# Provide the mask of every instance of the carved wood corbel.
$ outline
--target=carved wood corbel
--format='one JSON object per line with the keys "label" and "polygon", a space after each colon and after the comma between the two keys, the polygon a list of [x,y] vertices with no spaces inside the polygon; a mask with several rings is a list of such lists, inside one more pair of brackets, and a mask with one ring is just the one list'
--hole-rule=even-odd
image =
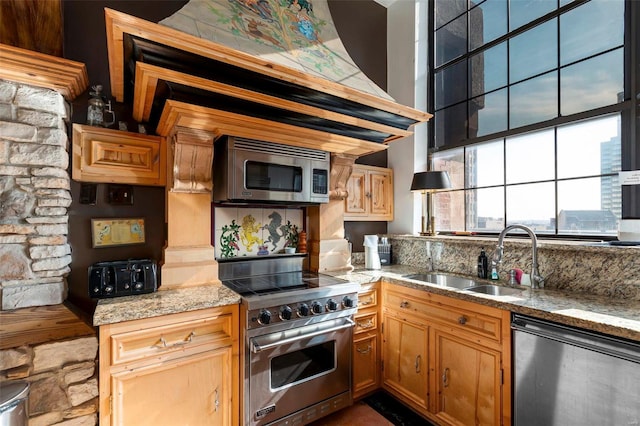
{"label": "carved wood corbel", "polygon": [[344,200],[348,195],[346,187],[348,179],[351,175],[353,168],[353,164],[358,156],[345,154],[331,153],[330,176],[330,182],[331,188],[329,194],[330,200]]}
{"label": "carved wood corbel", "polygon": [[176,127],[171,138],[173,159],[172,181],[171,191],[176,192],[201,193],[210,193],[213,187],[212,178],[213,143],[218,134],[211,132],[196,129],[180,127]]}

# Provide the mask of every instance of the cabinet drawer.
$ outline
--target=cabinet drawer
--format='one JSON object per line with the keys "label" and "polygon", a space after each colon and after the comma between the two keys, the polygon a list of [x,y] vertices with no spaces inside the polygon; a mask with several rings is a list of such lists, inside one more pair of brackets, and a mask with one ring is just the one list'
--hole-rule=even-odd
{"label": "cabinet drawer", "polygon": [[377,312],[372,312],[366,313],[359,313],[355,315],[355,323],[354,334],[362,333],[376,330],[378,325],[378,321]]}
{"label": "cabinet drawer", "polygon": [[[466,309],[441,303],[440,299],[435,298],[438,302],[431,300],[424,300],[390,291],[385,296],[385,307],[400,313],[406,312],[412,314],[417,314],[424,317],[430,322],[435,322],[460,330],[472,333],[497,342],[501,342],[501,318],[492,316]],[[431,296],[425,292],[425,298]]]}
{"label": "cabinet drawer", "polygon": [[358,308],[361,309],[377,306],[378,302],[377,289],[371,289],[363,291],[358,294]]}
{"label": "cabinet drawer", "polygon": [[393,310],[400,313],[409,313],[414,314],[429,315],[431,310],[431,305],[427,302],[405,294],[396,293],[391,291],[386,292],[384,302],[384,308]]}
{"label": "cabinet drawer", "polygon": [[459,330],[463,330],[497,342],[501,342],[501,319],[475,312],[454,307],[436,306],[431,308],[430,319]]}
{"label": "cabinet drawer", "polygon": [[111,364],[116,365],[152,357],[170,358],[173,353],[179,354],[185,351],[197,352],[201,350],[209,350],[219,347],[232,345],[232,314],[227,314],[210,318],[205,318],[117,334],[111,335]]}

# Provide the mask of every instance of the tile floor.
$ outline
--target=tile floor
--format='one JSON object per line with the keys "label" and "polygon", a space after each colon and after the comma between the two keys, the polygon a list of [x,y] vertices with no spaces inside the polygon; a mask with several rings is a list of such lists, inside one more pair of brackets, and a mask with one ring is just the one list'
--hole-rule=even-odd
{"label": "tile floor", "polygon": [[434,426],[428,421],[417,414],[389,394],[383,391],[379,391],[359,401],[357,401],[351,406],[317,421],[308,426]]}
{"label": "tile floor", "polygon": [[394,426],[394,424],[388,420],[363,401],[357,401],[351,406],[310,424],[309,426]]}

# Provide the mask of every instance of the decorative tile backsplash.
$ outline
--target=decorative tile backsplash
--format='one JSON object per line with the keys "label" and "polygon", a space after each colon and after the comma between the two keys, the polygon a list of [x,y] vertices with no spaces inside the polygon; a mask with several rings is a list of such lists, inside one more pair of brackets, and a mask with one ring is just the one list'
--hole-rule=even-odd
{"label": "decorative tile backsplash", "polygon": [[230,207],[216,207],[215,212],[215,257],[219,259],[247,256],[264,256],[283,253],[286,247],[297,247],[298,237],[298,232],[303,229],[303,210],[299,208],[252,208]]}

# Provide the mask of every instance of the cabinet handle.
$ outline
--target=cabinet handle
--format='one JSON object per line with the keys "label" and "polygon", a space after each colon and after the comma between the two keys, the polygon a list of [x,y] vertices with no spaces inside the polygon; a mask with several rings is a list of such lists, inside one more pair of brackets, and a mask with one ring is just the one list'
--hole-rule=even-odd
{"label": "cabinet handle", "polygon": [[372,349],[371,345],[368,345],[366,349],[356,348],[357,352],[362,354],[366,354],[370,353],[371,349]]}
{"label": "cabinet handle", "polygon": [[415,371],[416,373],[420,373],[421,369],[421,355],[417,355],[415,361]]}
{"label": "cabinet handle", "polygon": [[219,392],[217,387],[214,392],[214,407],[215,405],[214,411],[217,412],[219,408]]}
{"label": "cabinet handle", "polygon": [[448,378],[449,368],[445,368],[442,376],[443,384],[443,385],[445,388],[449,386],[449,380]]}
{"label": "cabinet handle", "polygon": [[358,302],[362,305],[365,306],[370,304],[373,303],[373,299],[370,295],[367,299],[364,299]]}
{"label": "cabinet handle", "polygon": [[464,316],[460,316],[458,319],[459,324],[463,325],[466,324],[467,320],[467,318],[463,315]]}
{"label": "cabinet handle", "polygon": [[409,302],[407,301],[402,301],[400,304],[400,308],[408,308],[409,306]]}
{"label": "cabinet handle", "polygon": [[358,322],[356,323],[358,327],[363,328],[370,328],[374,327],[373,321],[370,319],[365,322]]}
{"label": "cabinet handle", "polygon": [[193,337],[195,336],[195,332],[193,330],[187,337],[185,340],[176,342],[170,345],[168,345],[166,340],[161,336],[159,340],[159,341],[162,345],[162,348],[170,348],[182,346],[192,342]]}

